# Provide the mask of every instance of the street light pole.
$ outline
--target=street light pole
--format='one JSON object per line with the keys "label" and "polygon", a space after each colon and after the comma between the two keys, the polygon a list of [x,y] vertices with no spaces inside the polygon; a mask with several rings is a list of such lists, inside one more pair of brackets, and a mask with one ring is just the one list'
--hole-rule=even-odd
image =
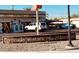
{"label": "street light pole", "polygon": [[68,26],[69,24],[68,29],[68,36],[69,42],[68,46],[73,46],[71,38],[71,33],[70,22],[70,5],[68,5]]}

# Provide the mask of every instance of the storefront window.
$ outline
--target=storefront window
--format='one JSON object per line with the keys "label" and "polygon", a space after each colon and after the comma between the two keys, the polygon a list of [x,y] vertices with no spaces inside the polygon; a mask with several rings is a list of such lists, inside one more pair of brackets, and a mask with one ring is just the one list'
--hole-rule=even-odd
{"label": "storefront window", "polygon": [[20,30],[22,30],[22,25],[20,25]]}
{"label": "storefront window", "polygon": [[18,25],[15,25],[15,28],[17,32],[18,30]]}

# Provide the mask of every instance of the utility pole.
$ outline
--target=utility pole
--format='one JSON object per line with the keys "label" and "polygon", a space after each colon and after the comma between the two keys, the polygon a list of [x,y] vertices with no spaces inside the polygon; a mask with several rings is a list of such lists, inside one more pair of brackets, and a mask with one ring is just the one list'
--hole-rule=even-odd
{"label": "utility pole", "polygon": [[69,42],[68,46],[73,46],[71,38],[71,32],[70,21],[70,5],[66,6],[68,7],[68,36]]}
{"label": "utility pole", "polygon": [[14,10],[14,5],[12,5],[12,10]]}

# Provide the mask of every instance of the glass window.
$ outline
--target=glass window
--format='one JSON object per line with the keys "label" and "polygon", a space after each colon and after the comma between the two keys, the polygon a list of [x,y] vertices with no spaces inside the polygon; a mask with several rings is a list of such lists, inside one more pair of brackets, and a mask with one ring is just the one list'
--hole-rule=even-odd
{"label": "glass window", "polygon": [[22,30],[22,25],[20,25],[20,30]]}
{"label": "glass window", "polygon": [[15,25],[16,32],[18,29],[18,25]]}

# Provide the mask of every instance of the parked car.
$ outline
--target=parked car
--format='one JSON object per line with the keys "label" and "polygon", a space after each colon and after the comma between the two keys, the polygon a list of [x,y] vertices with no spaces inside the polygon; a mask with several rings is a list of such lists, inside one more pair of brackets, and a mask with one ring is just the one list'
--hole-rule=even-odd
{"label": "parked car", "polygon": [[[37,27],[35,22],[31,23],[29,25],[25,26],[25,29],[28,30],[36,30],[37,28]],[[47,25],[46,22],[39,22],[39,30],[43,30],[47,29]]]}
{"label": "parked car", "polygon": [[[68,23],[64,23],[64,24],[57,25],[57,28],[62,29],[68,29],[69,24]],[[70,24],[70,28],[73,29],[77,28],[76,27],[74,24]]]}

